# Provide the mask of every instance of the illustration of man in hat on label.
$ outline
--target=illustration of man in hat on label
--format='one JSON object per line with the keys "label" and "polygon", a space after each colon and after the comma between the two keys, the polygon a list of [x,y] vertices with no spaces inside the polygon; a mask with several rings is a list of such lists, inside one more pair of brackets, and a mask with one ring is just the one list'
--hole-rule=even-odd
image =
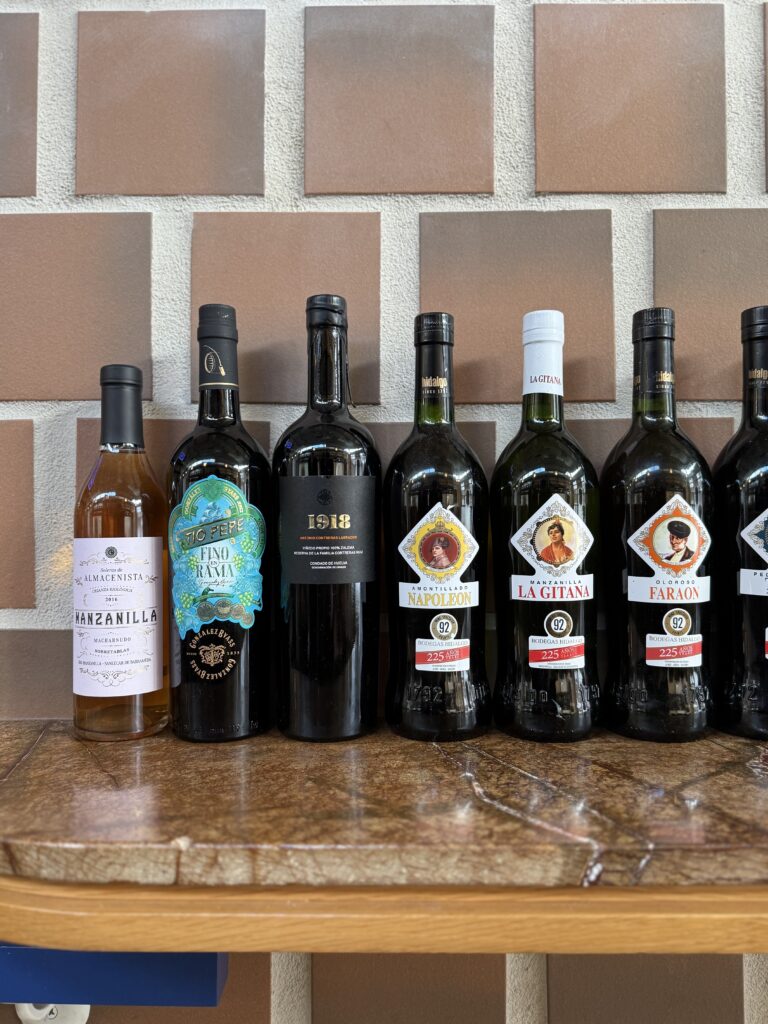
{"label": "illustration of man in hat on label", "polygon": [[671,520],[667,528],[669,536],[669,551],[662,556],[665,561],[676,564],[680,564],[689,561],[694,557],[695,553],[688,545],[688,539],[691,533],[691,528],[689,524],[681,520]]}

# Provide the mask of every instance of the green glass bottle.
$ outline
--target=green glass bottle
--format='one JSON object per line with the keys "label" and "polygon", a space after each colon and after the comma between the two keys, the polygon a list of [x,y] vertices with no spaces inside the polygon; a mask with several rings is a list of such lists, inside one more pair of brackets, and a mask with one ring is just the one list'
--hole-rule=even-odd
{"label": "green glass bottle", "polygon": [[384,514],[389,598],[390,666],[386,705],[388,722],[395,731],[410,738],[428,740],[464,739],[485,731],[490,723],[491,711],[485,661],[485,598],[488,516],[487,482],[477,458],[456,428],[454,420],[452,356],[454,319],[447,313],[429,313],[416,317],[416,395],[414,428],[391,461],[384,484]]}
{"label": "green glass bottle", "polygon": [[741,425],[721,454],[715,466],[716,525],[718,538],[716,579],[719,591],[724,597],[720,609],[718,644],[718,685],[715,696],[717,725],[725,730],[755,738],[768,738],[768,305],[744,310],[741,319],[743,358],[743,409]]}
{"label": "green glass bottle", "polygon": [[635,738],[663,741],[681,741],[699,738],[706,730],[710,685],[709,570],[713,505],[711,473],[704,459],[678,426],[675,405],[673,348],[675,315],[670,308],[652,308],[636,312],[633,321],[634,365],[633,421],[630,429],[610,453],[602,477],[605,583],[610,656],[606,702],[609,725]]}
{"label": "green glass bottle", "polygon": [[563,313],[544,310],[527,313],[523,319],[524,368],[522,424],[499,458],[491,481],[490,496],[495,571],[498,666],[494,703],[496,724],[509,733],[536,740],[575,740],[586,736],[591,728],[599,694],[597,679],[595,574],[599,500],[597,473],[563,423]]}

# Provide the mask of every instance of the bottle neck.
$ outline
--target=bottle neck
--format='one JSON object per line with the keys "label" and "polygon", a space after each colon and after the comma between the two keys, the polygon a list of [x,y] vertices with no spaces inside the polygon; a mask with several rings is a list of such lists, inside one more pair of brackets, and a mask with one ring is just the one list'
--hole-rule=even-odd
{"label": "bottle neck", "polygon": [[115,384],[103,384],[101,392],[101,427],[100,444],[102,448],[143,450],[144,446],[141,395],[141,389],[135,385]]}
{"label": "bottle neck", "polygon": [[768,337],[755,338],[743,343],[743,400],[742,425],[759,429],[768,429]]}
{"label": "bottle neck", "polygon": [[452,345],[441,343],[424,343],[416,346],[415,422],[418,427],[428,427],[434,425],[454,425],[453,371],[452,360],[453,350]]}
{"label": "bottle neck", "polygon": [[665,338],[650,338],[634,342],[633,399],[633,420],[646,428],[676,426],[675,385],[673,347],[672,339]]}
{"label": "bottle neck", "polygon": [[200,391],[198,424],[206,426],[230,426],[240,422],[239,385],[237,362],[237,342],[230,338],[202,338],[199,343],[199,371]]}
{"label": "bottle neck", "polygon": [[556,341],[538,341],[525,344],[523,348],[523,402],[522,417],[524,428],[536,432],[548,432],[563,429],[564,416],[563,395],[563,344]]}
{"label": "bottle neck", "polygon": [[347,382],[348,378],[347,343],[347,329],[336,325],[310,326],[308,333],[308,393],[307,408],[321,414],[332,414],[346,411],[348,406]]}

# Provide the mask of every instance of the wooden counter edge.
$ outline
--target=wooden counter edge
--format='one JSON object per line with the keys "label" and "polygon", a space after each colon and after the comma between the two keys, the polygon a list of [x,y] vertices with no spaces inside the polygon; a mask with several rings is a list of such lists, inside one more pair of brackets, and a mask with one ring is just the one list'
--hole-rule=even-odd
{"label": "wooden counter edge", "polygon": [[200,888],[73,885],[0,877],[0,941],[53,948],[120,951],[179,951],[517,953],[768,953],[768,887],[722,887],[596,889],[326,888]]}

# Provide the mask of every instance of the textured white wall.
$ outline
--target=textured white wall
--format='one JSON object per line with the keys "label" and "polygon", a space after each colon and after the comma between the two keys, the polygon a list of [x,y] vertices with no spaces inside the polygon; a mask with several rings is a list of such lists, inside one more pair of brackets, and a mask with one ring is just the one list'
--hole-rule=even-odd
{"label": "textured white wall", "polygon": [[[0,212],[151,211],[153,215],[152,345],[155,368],[155,401],[146,408],[146,416],[188,418],[190,262],[189,254],[193,212],[209,210],[380,210],[382,214],[381,311],[382,405],[359,408],[363,420],[408,420],[412,412],[412,317],[418,310],[418,215],[420,211],[528,209],[611,209],[613,213],[617,402],[568,406],[573,418],[626,416],[630,409],[631,313],[652,302],[652,209],[661,208],[768,206],[765,190],[762,0],[726,0],[726,35],[728,144],[728,195],[620,196],[616,195],[534,196],[533,47],[532,4],[521,0],[496,0],[495,187],[494,196],[443,196],[303,197],[302,192],[303,142],[303,0],[164,0],[142,3],[129,0],[0,0],[0,11],[40,11],[38,154],[38,196],[27,199],[0,199]],[[267,8],[265,143],[266,195],[259,198],[183,197],[74,197],[77,10],[128,10],[253,8]],[[70,624],[69,560],[77,417],[98,417],[97,402],[0,404],[0,419],[32,418],[35,422],[37,609],[0,611],[0,628],[67,628]],[[309,1019],[309,970],[307,958],[275,957],[275,1024],[305,1024]],[[545,999],[541,958],[509,958],[510,1024],[540,1024]],[[519,406],[463,406],[463,419],[497,419],[497,444],[500,451],[519,423]],[[244,408],[247,417],[269,420],[275,437],[297,414],[297,407],[263,405]],[[681,403],[684,416],[736,416],[737,403]],[[768,1020],[766,986],[761,982],[750,987],[748,1021]],[[755,960],[749,978],[759,977]]]}

